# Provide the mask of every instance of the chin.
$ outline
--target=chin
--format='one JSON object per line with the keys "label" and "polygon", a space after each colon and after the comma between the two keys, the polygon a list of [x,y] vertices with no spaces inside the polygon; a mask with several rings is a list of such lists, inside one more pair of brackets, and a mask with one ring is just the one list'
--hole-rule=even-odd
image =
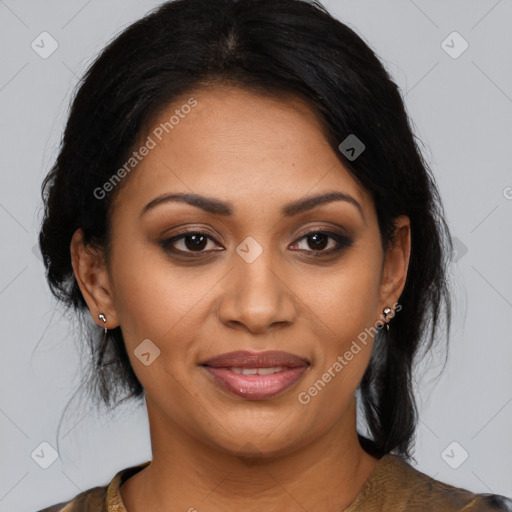
{"label": "chin", "polygon": [[306,432],[294,432],[284,426],[282,419],[271,424],[266,424],[265,428],[256,428],[253,426],[240,424],[238,430],[228,429],[217,432],[221,437],[211,437],[208,444],[212,445],[217,449],[236,456],[244,458],[257,460],[278,457],[294,451],[300,447],[299,439],[303,439],[306,435]]}

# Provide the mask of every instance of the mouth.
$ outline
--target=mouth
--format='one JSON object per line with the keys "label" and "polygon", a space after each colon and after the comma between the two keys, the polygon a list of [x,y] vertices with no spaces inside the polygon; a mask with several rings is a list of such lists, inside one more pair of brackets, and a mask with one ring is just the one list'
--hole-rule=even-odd
{"label": "mouth", "polygon": [[219,355],[200,364],[212,378],[212,382],[226,391],[248,400],[263,400],[273,398],[290,389],[303,375],[311,364],[309,360],[287,352],[277,351],[256,352],[242,351],[238,351]]}

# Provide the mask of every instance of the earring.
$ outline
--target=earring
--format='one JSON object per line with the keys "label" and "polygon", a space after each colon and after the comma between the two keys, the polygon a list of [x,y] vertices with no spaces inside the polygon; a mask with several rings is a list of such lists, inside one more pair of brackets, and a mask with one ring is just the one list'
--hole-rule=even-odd
{"label": "earring", "polygon": [[98,317],[104,324],[104,333],[102,342],[100,347],[99,350],[98,362],[97,363],[99,367],[103,367],[104,365],[103,360],[106,348],[108,341],[107,334],[108,330],[106,326],[106,316],[103,314],[99,314]]}
{"label": "earring", "polygon": [[392,312],[392,309],[388,307],[386,307],[385,309],[384,307],[383,313],[385,317],[385,323],[388,334],[389,332],[389,322],[387,319],[388,315]]}
{"label": "earring", "polygon": [[106,319],[105,315],[104,314],[100,314],[99,313],[98,318],[103,321],[104,325],[104,333],[107,334]]}

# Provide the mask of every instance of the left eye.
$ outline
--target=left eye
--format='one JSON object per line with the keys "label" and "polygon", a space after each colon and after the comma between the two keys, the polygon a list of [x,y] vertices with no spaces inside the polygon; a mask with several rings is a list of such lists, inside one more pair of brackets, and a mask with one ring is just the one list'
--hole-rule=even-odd
{"label": "left eye", "polygon": [[[298,249],[309,252],[328,254],[339,251],[346,247],[352,246],[352,240],[343,235],[337,233],[318,231],[312,231],[300,237],[294,245],[299,244],[301,240],[306,240],[311,250],[305,249]],[[186,232],[161,242],[164,249],[175,253],[194,253],[211,252],[204,250],[210,240],[216,244],[216,240],[208,234],[201,232]],[[336,242],[335,246],[325,250],[329,240]],[[175,248],[176,243],[182,243],[182,248]]]}
{"label": "left eye", "polygon": [[[343,235],[335,233],[316,231],[311,231],[298,240],[306,240],[309,247],[313,247],[311,251],[306,250],[306,252],[321,252],[327,254],[338,251],[347,246],[351,245],[351,241]],[[327,250],[324,249],[327,244],[329,239],[337,243],[334,246]]]}

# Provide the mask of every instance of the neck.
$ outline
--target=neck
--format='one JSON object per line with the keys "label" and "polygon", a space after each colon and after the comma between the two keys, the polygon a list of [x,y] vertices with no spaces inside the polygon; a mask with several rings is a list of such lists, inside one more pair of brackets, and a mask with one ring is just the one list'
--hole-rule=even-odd
{"label": "neck", "polygon": [[[121,488],[122,501],[130,512],[137,512],[150,509],[168,510],[171,503],[173,510],[195,511],[207,510],[211,511],[232,510],[238,506],[248,511],[259,511],[265,508],[317,512],[340,511],[352,503],[375,468],[378,460],[365,453],[358,441],[356,429],[356,408],[354,399],[342,419],[315,441],[279,456],[265,456],[252,447],[256,453],[242,457],[202,443],[175,425],[163,424],[156,415],[151,415],[152,410],[148,402],[153,450],[153,457],[150,465],[126,481]],[[251,445],[246,445],[246,453],[251,451]]]}

